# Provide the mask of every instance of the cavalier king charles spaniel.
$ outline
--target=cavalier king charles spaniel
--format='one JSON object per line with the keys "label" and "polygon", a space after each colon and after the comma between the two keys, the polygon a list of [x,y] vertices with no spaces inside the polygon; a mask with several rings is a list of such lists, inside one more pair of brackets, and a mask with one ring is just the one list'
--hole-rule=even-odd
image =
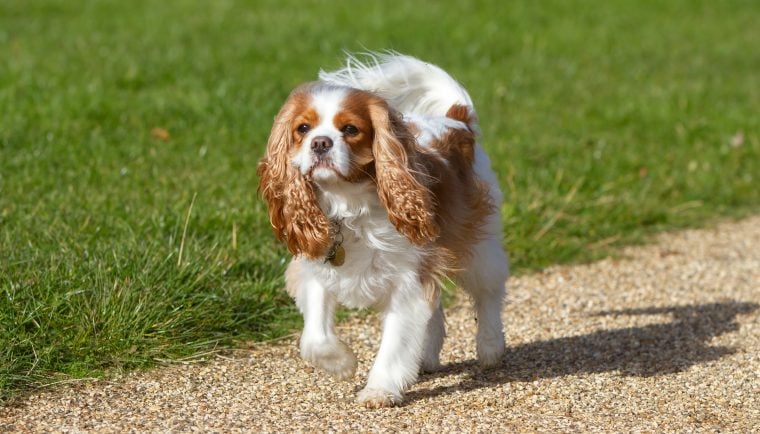
{"label": "cavalier king charles spaniel", "polygon": [[441,290],[448,280],[465,289],[472,297],[477,320],[477,356],[483,367],[499,365],[505,348],[501,315],[509,264],[501,243],[501,193],[488,158],[476,140],[479,132],[474,106],[466,90],[442,69],[409,56],[386,53],[370,55],[365,63],[350,55],[344,68],[334,72],[320,72],[319,80],[295,88],[277,115],[267,145],[266,154],[259,164],[260,192],[269,204],[269,215],[276,237],[286,244],[293,257],[285,274],[286,287],[304,317],[304,328],[300,340],[301,358],[343,380],[353,376],[358,365],[353,351],[335,334],[334,319],[336,304],[359,308],[372,306],[382,312],[382,337],[377,356],[357,400],[368,407],[384,407],[401,403],[405,389],[415,382],[420,370],[431,371],[440,367],[439,356],[445,334],[444,317],[440,300]]}

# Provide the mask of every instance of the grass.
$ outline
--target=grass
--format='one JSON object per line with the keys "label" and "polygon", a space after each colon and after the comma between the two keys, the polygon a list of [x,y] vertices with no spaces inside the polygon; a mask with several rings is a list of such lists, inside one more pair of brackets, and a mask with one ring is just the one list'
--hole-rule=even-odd
{"label": "grass", "polygon": [[5,0],[0,7],[0,400],[59,379],[96,376],[284,335],[299,323],[294,308],[280,287],[287,255],[270,234],[254,171],[274,115],[290,89],[341,62],[341,50],[394,48],[444,66],[470,89],[482,119],[484,144],[492,157],[507,200],[504,209],[505,239],[517,273],[555,263],[590,260],[659,230],[698,225],[720,216],[740,216],[760,209],[760,50],[760,8],[755,1],[566,1],[392,2],[236,1],[197,2]]}

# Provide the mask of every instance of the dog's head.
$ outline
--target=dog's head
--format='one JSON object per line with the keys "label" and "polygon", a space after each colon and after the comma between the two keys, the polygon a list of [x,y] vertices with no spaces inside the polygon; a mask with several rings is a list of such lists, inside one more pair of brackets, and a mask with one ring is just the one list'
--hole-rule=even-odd
{"label": "dog's head", "polygon": [[432,195],[419,178],[416,143],[414,138],[398,113],[391,109],[385,100],[369,92],[317,82],[303,85],[293,91],[276,117],[268,142],[266,154],[259,164],[260,190],[269,205],[269,214],[276,236],[286,243],[291,252],[313,258],[323,256],[330,244],[329,224],[316,199],[320,190],[329,191],[347,183],[373,183],[380,199],[396,229],[415,244],[423,244],[437,237],[438,227],[435,222]]}

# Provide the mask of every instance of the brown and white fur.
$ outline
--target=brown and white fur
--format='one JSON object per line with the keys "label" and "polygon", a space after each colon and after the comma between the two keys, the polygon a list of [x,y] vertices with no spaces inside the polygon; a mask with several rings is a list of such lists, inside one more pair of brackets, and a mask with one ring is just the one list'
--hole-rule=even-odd
{"label": "brown and white fur", "polygon": [[[260,190],[269,205],[269,216],[276,235],[294,256],[286,272],[286,286],[304,317],[304,328],[300,341],[301,357],[340,379],[352,378],[357,366],[356,356],[334,333],[334,313],[337,302],[349,307],[376,307],[383,315],[383,333],[378,354],[358,401],[371,408],[400,404],[405,389],[415,382],[420,369],[431,371],[439,367],[439,355],[445,334],[440,298],[442,279],[451,278],[472,296],[478,321],[477,350],[480,363],[486,367],[499,364],[505,348],[501,314],[508,271],[508,259],[501,245],[500,192],[487,156],[477,143],[478,125],[472,102],[466,91],[442,69],[407,56],[392,53],[371,55],[366,65],[349,56],[347,67],[332,73],[320,72],[320,80],[294,89],[275,119],[265,156],[259,164]],[[333,265],[325,256],[339,238],[346,253],[344,265]]]}

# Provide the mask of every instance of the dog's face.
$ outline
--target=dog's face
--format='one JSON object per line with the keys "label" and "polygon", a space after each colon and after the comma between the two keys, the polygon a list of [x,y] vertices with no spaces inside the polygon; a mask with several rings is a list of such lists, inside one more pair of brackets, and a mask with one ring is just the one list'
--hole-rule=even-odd
{"label": "dog's face", "polygon": [[277,236],[286,243],[291,252],[313,258],[321,257],[329,246],[329,224],[317,202],[317,190],[329,190],[335,183],[375,183],[380,201],[388,212],[389,218],[396,228],[414,243],[422,244],[434,238],[437,234],[431,193],[416,177],[412,168],[416,158],[416,142],[398,114],[393,111],[384,100],[368,92],[320,83],[310,83],[297,88],[290,96],[276,117],[268,142],[266,155],[259,164],[258,172],[261,178],[260,190],[269,204],[270,219]]}
{"label": "dog's face", "polygon": [[329,87],[314,89],[303,97],[297,97],[293,102],[296,115],[290,120],[290,125],[292,137],[291,162],[306,178],[324,184],[340,179],[351,182],[367,179],[374,174],[374,163],[375,158],[372,147],[375,129],[383,127],[381,120],[372,118],[372,111],[380,112],[387,111],[382,103],[368,93],[350,89]]}

